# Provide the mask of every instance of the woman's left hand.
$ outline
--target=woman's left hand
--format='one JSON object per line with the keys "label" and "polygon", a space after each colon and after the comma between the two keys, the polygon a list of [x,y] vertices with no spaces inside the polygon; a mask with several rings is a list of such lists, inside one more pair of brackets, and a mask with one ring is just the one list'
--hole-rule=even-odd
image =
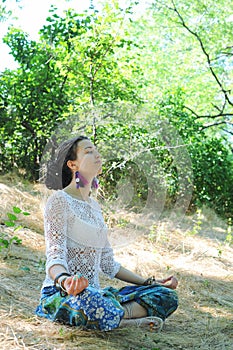
{"label": "woman's left hand", "polygon": [[172,276],[170,276],[168,277],[163,279],[157,280],[155,281],[165,287],[172,289],[176,289],[178,285],[178,281],[176,277]]}

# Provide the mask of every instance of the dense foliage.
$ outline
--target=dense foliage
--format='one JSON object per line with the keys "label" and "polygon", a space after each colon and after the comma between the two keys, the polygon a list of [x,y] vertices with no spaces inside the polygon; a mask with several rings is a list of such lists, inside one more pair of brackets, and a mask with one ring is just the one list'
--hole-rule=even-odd
{"label": "dense foliage", "polygon": [[[51,8],[47,22],[40,31],[40,39],[34,42],[21,30],[11,27],[4,39],[20,68],[13,70],[7,69],[1,73],[0,110],[0,152],[2,173],[17,169],[31,180],[38,180],[39,168],[47,140],[52,144],[75,131],[89,134],[102,151],[106,162],[102,180],[105,193],[115,198],[119,195],[117,184],[122,183],[122,189],[130,178],[132,192],[127,204],[138,208],[156,193],[159,201],[152,204],[156,207],[163,206],[170,208],[178,203],[191,200],[189,208],[206,204],[228,217],[232,216],[233,198],[231,186],[233,179],[231,75],[232,55],[231,37],[232,23],[223,2],[217,6],[213,0],[209,0],[209,6],[196,0],[192,3],[182,0],[177,8],[174,1],[154,1],[153,6],[136,19],[133,12],[138,6],[133,3],[122,11],[117,1],[104,4],[99,12],[94,9],[80,15],[69,9],[63,16],[58,16],[55,6]],[[219,37],[224,27],[224,41]]]}

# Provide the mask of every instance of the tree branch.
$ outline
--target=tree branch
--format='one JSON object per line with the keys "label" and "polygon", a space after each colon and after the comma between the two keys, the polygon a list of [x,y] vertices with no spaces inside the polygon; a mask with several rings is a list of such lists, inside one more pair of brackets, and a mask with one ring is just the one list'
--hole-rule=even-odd
{"label": "tree branch", "polygon": [[201,131],[208,128],[215,126],[226,124],[228,124],[224,121],[218,121],[220,122],[211,123],[213,124],[204,125],[201,129]]}
{"label": "tree branch", "polygon": [[36,133],[33,127],[26,121],[22,121],[22,126],[26,128],[33,136],[34,137],[36,137]]}
{"label": "tree branch", "polygon": [[202,50],[202,51],[206,57],[209,69],[211,73],[221,90],[224,95],[225,100],[229,103],[229,105],[233,106],[233,102],[230,99],[228,95],[228,91],[224,88],[222,84],[214,70],[211,64],[211,61],[210,56],[207,51],[201,38],[197,33],[188,27],[180,13],[177,8],[173,0],[172,1],[173,7],[173,11],[177,14],[178,18],[179,18],[182,25],[186,30],[196,38],[199,43]]}
{"label": "tree branch", "polygon": [[220,117],[224,117],[233,116],[233,113],[223,113],[221,110],[218,114],[212,115],[200,115],[198,114],[189,107],[185,106],[183,107],[188,110],[195,115],[197,119],[205,118],[209,118],[214,119]]}
{"label": "tree branch", "polygon": [[233,131],[227,130],[228,129],[223,129],[223,131],[230,134],[231,135],[233,135]]}

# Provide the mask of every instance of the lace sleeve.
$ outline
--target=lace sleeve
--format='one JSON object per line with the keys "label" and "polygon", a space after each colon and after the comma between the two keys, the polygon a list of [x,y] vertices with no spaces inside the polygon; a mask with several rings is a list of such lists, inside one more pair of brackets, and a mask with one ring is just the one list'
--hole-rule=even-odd
{"label": "lace sleeve", "polygon": [[67,217],[66,202],[64,198],[56,193],[50,197],[48,201],[45,209],[44,218],[45,231],[46,249],[46,254],[47,258],[46,265],[46,273],[49,274],[49,268],[54,265],[57,264],[63,265],[68,271],[67,258],[66,236],[67,228]]}
{"label": "lace sleeve", "polygon": [[107,241],[105,248],[103,248],[102,252],[100,265],[101,271],[109,277],[112,278],[114,278],[117,273],[119,272],[121,265],[121,264],[116,261],[115,261],[114,257],[113,250],[111,247],[109,242]]}

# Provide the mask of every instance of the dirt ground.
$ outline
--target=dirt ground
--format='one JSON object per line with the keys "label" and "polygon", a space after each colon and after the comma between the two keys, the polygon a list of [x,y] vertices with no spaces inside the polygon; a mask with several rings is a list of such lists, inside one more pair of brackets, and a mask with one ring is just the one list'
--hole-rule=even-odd
{"label": "dirt ground", "polygon": [[[116,259],[126,267],[146,277],[152,275],[161,277],[173,274],[179,278],[178,292],[180,303],[178,310],[166,321],[163,329],[159,334],[137,328],[118,329],[110,332],[87,332],[51,322],[37,317],[34,313],[39,299],[41,285],[44,278],[45,257],[44,252],[43,222],[41,206],[42,199],[41,190],[37,185],[21,184],[13,185],[9,178],[0,178],[0,198],[1,220],[0,232],[6,233],[9,237],[15,234],[23,241],[21,245],[14,244],[8,258],[4,249],[0,254],[0,349],[14,350],[18,349],[43,350],[97,350],[169,350],[173,349],[198,350],[233,350],[233,247],[226,243],[227,225],[209,209],[203,208],[199,216],[195,214],[184,217],[176,228],[167,220],[155,221],[146,217],[137,224],[138,220],[137,214],[120,211],[108,217],[108,223],[111,227],[110,238],[114,247]],[[3,224],[7,213],[12,211],[12,206],[17,206],[30,213],[30,216],[18,216],[24,227],[14,233]],[[124,286],[122,282],[102,279],[103,285]]]}

